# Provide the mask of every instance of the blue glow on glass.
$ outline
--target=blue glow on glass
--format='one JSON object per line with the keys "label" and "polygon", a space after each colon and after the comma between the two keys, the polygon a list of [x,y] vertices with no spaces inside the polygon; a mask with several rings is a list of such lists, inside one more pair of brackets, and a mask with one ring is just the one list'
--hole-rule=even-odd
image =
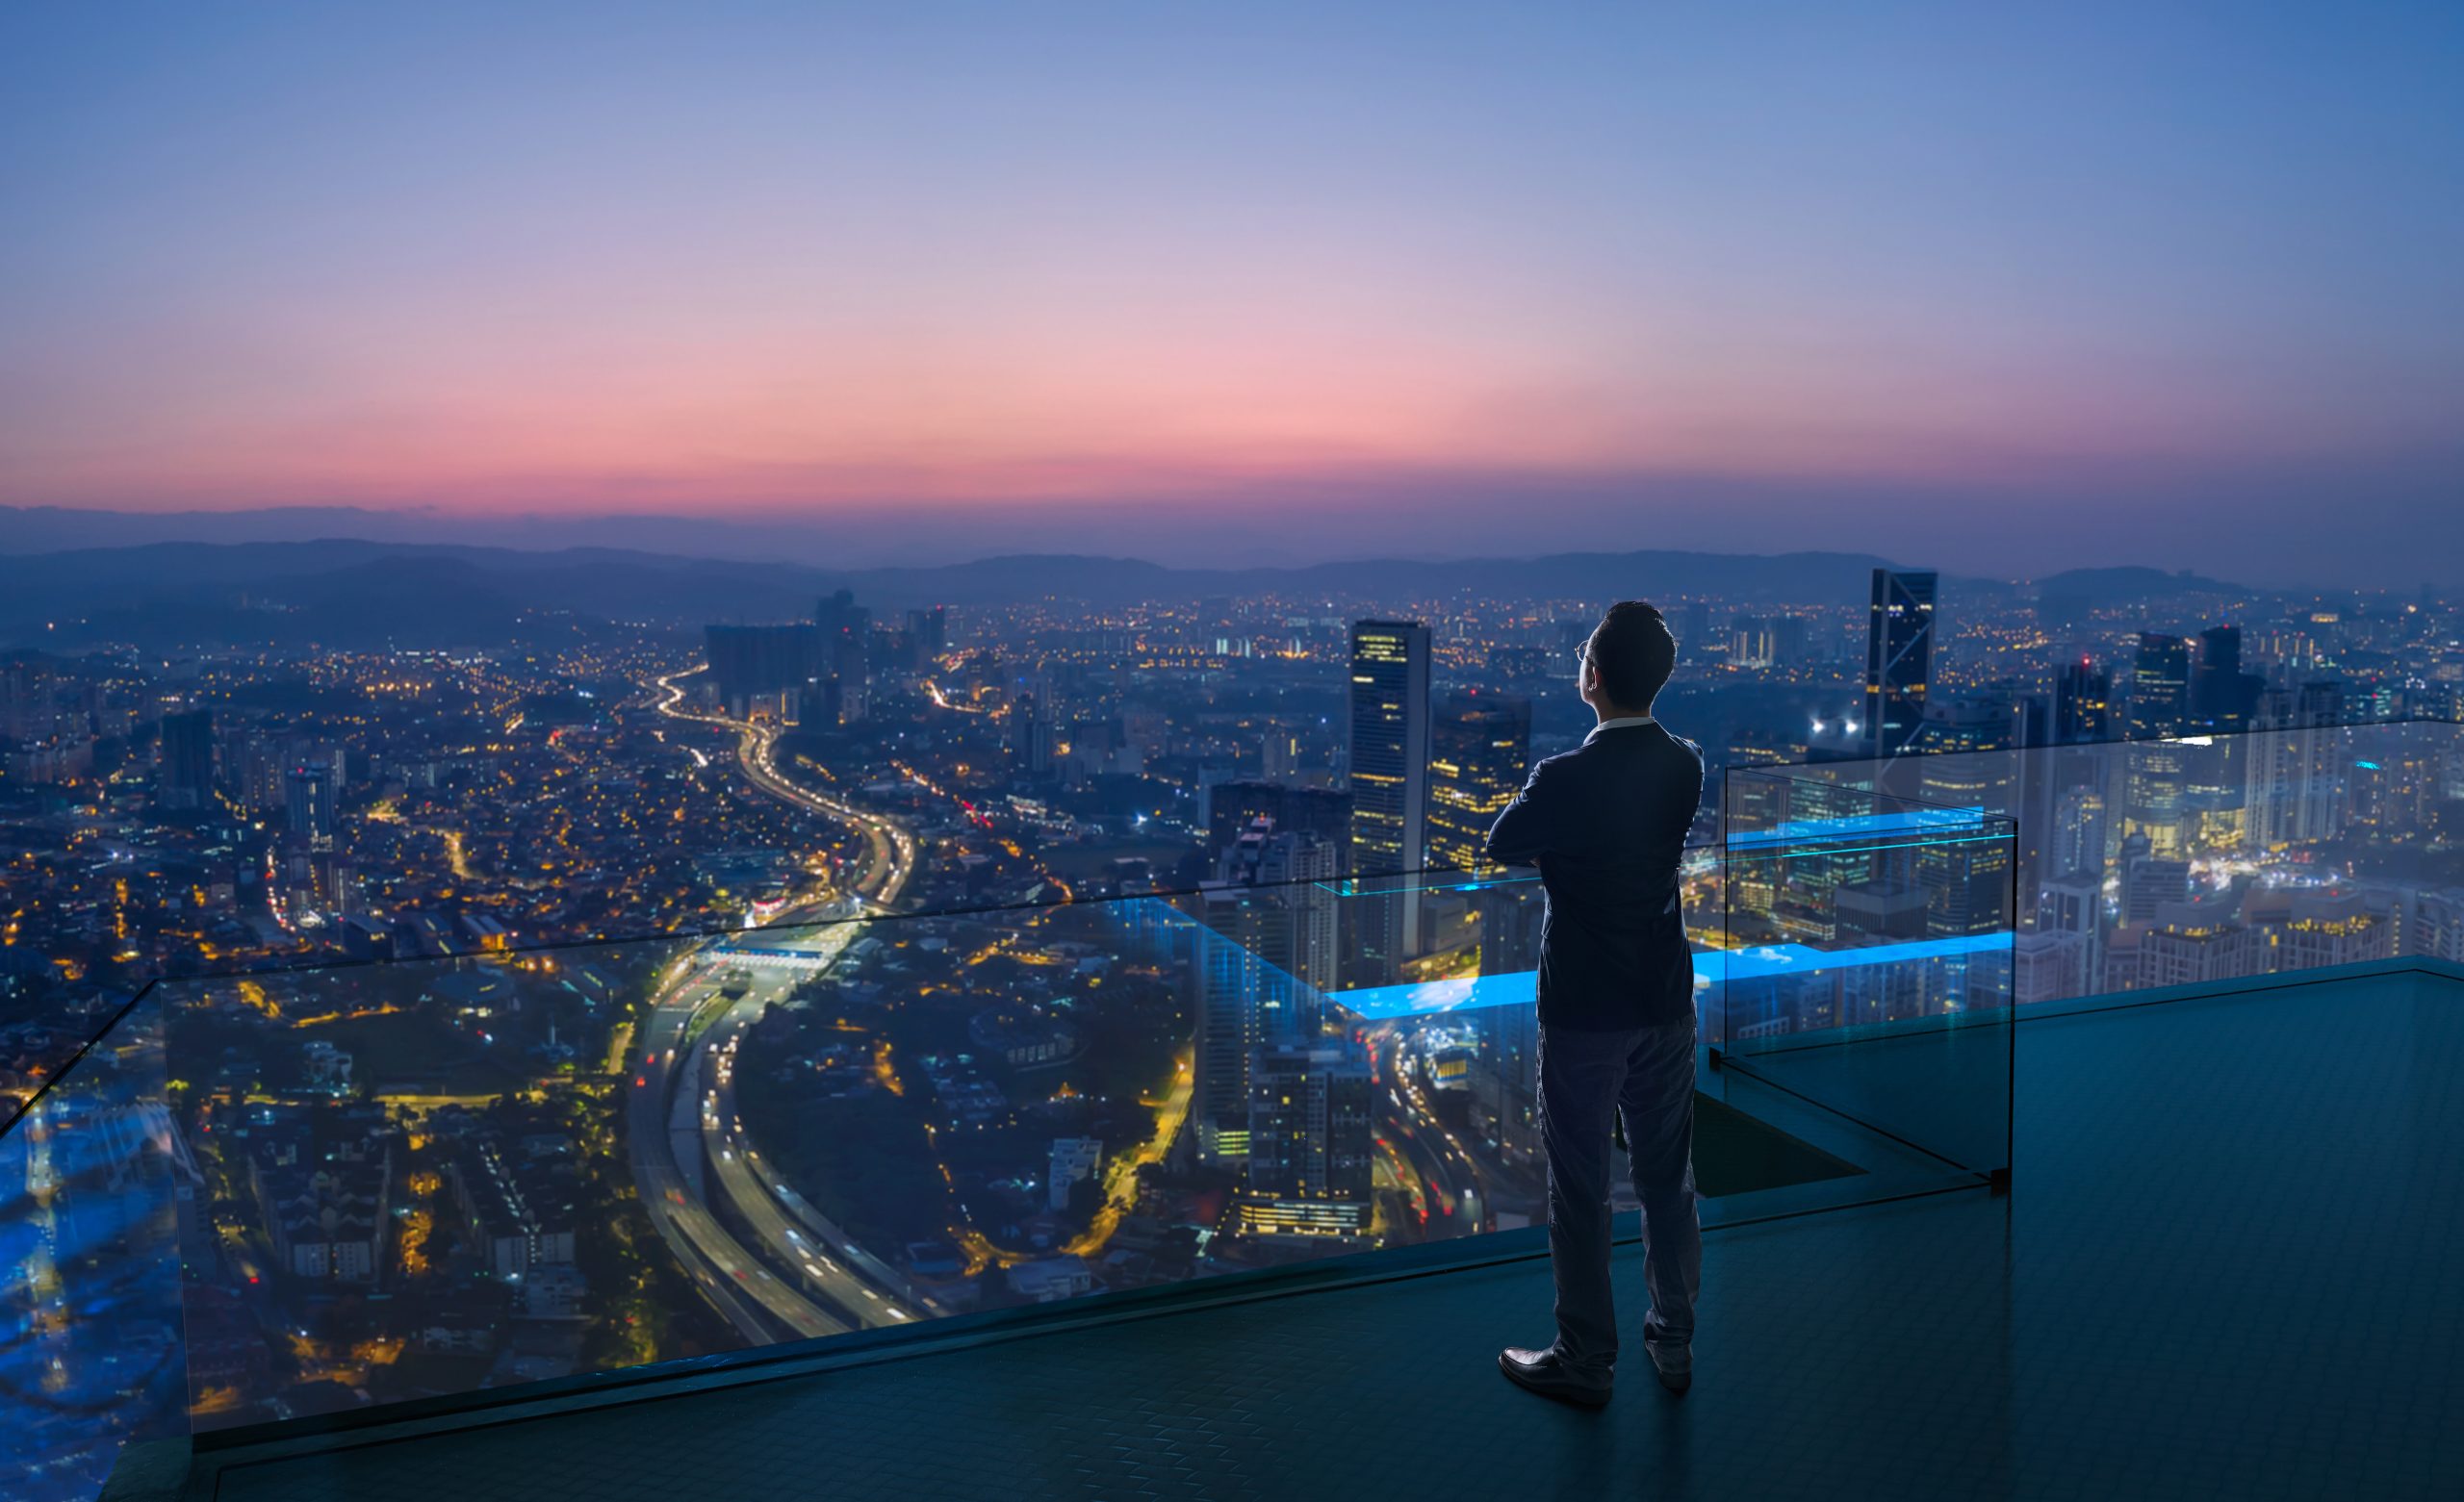
{"label": "blue glow on glass", "polygon": [[[1902,942],[1823,952],[1796,944],[1757,947],[1738,951],[1701,951],[1693,956],[1698,986],[1782,976],[1810,975],[1838,969],[1947,958],[2009,949],[2011,934],[2003,932]],[[1535,1000],[1536,971],[1520,971],[1480,977],[1325,992],[1324,1000],[1369,1021],[1530,1004]]]}

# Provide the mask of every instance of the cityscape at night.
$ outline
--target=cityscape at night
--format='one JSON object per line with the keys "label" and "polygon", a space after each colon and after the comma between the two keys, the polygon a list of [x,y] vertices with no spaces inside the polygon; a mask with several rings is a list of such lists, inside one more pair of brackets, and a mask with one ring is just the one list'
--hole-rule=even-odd
{"label": "cityscape at night", "polygon": [[[149,9],[0,19],[0,1502],[381,1497],[1548,1495],[2435,1497],[2464,1486],[2431,1396],[2460,1376],[2441,1229],[2464,1213],[2464,33],[2444,8],[1830,9],[1114,8]],[[1650,1179],[1630,1050],[1606,1122],[1623,1385],[1533,1386],[1514,1363],[1554,1311],[1568,1372],[1578,1235],[1566,993],[1588,881],[1667,946],[1621,994],[1667,990],[1664,1174]],[[1509,846],[1545,776],[1620,735],[1670,748],[1665,855],[1600,850],[1642,783],[1586,798],[1553,845]],[[1698,1389],[1691,1302],[1663,1203],[1706,1232]]]}

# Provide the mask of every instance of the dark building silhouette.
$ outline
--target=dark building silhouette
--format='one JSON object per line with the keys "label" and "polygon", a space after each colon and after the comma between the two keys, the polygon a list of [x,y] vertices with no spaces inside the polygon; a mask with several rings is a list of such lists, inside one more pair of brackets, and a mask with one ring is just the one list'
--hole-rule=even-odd
{"label": "dark building silhouette", "polygon": [[1348,868],[1352,812],[1352,793],[1343,790],[1319,788],[1253,779],[1241,779],[1216,784],[1210,791],[1208,841],[1210,864],[1264,818],[1276,831],[1309,834],[1337,848]]}
{"label": "dark building silhouette", "polygon": [[214,791],[214,719],[210,710],[195,710],[165,716],[162,723],[158,796],[166,808],[197,808],[211,802]]}
{"label": "dark building silhouette", "polygon": [[2060,744],[2087,744],[2112,738],[2111,674],[2084,659],[2063,667],[2056,685],[2053,740]]}
{"label": "dark building silhouette", "polygon": [[1934,635],[1938,574],[1934,572],[1875,569],[1872,575],[1863,732],[1868,755],[1886,758],[1899,755],[1918,733],[1924,718]]}

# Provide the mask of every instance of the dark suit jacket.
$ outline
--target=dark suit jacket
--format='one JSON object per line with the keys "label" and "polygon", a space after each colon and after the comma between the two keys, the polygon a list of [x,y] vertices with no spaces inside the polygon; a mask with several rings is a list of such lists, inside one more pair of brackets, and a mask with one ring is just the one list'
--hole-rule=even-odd
{"label": "dark suit jacket", "polygon": [[1538,866],[1547,896],[1536,990],[1541,1022],[1563,1029],[1606,1031],[1678,1022],[1693,1014],[1693,971],[1678,887],[1679,864],[1701,795],[1704,776],[1699,751],[1655,723],[1595,729],[1581,748],[1536,763],[1525,787],[1495,824],[1486,846],[1492,861]]}

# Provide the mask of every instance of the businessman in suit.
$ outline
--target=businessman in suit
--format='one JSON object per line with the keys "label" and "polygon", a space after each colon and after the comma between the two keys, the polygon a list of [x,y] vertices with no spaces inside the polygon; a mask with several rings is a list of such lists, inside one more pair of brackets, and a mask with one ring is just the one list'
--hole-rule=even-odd
{"label": "businessman in suit", "polygon": [[1696,1036],[1693,970],[1678,888],[1680,863],[1705,777],[1698,750],[1665,730],[1651,711],[1675,664],[1675,641],[1659,610],[1640,601],[1613,605],[1578,655],[1578,692],[1599,719],[1580,748],[1539,762],[1487,838],[1491,860],[1537,866],[1547,899],[1537,979],[1540,1116],[1547,1167],[1550,1243],[1555,1292],[1556,1338],[1544,1349],[1506,1348],[1499,1358],[1504,1376],[1529,1390],[1588,1407],[1608,1401],[1619,1345],[1610,1283],[1612,1118],[1622,1114],[1632,1180],[1645,1214],[1645,1277],[1653,1298],[1643,1341],[1661,1385],[1680,1393],[1688,1387],[1702,1249],[1691,1161]]}

